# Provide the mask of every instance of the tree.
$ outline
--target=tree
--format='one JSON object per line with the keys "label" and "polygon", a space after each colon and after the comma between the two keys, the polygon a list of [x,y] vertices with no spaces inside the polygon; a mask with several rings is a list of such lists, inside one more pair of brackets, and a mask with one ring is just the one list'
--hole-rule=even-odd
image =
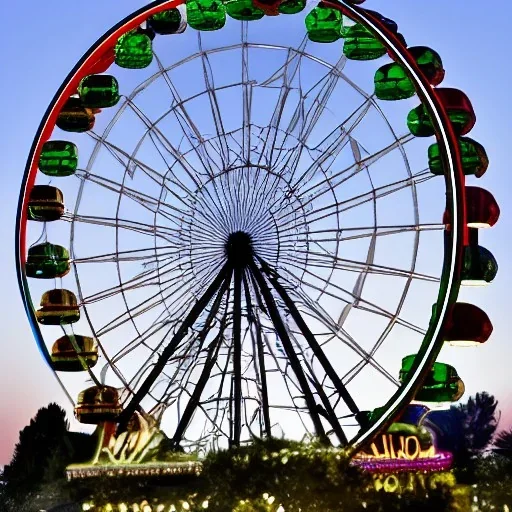
{"label": "tree", "polygon": [[505,430],[500,432],[497,436],[494,442],[493,452],[512,460],[512,426],[509,430]]}
{"label": "tree", "polygon": [[0,510],[21,512],[27,510],[32,510],[33,504],[29,503],[40,493],[42,499],[48,499],[48,494],[57,495],[60,488],[65,488],[65,467],[72,462],[81,462],[91,458],[95,444],[95,439],[87,434],[69,432],[69,423],[66,417],[66,412],[58,404],[52,403],[45,407],[39,409],[36,415],[20,433],[11,462],[5,467],[0,479],[1,486],[0,501]]}
{"label": "tree", "polygon": [[461,409],[465,415],[464,429],[468,443],[468,448],[472,455],[478,455],[490,445],[498,425],[499,417],[496,413],[497,406],[498,404],[494,397],[486,392],[476,394],[475,398],[470,397],[466,405],[460,405]]}
{"label": "tree", "polygon": [[69,427],[65,411],[58,404],[52,403],[47,407],[41,408],[27,426],[20,432],[19,441],[16,445],[11,463],[4,468],[3,479],[8,487],[24,489],[29,488],[42,480],[49,460],[55,452],[69,452],[71,448],[65,437]]}
{"label": "tree", "polygon": [[499,419],[499,415],[496,411],[498,403],[493,396],[486,392],[481,392],[468,399],[467,403],[452,407],[446,411],[433,411],[427,415],[427,423],[436,433],[438,449],[452,452],[454,458],[454,465],[463,481],[474,479],[475,461],[491,444]]}

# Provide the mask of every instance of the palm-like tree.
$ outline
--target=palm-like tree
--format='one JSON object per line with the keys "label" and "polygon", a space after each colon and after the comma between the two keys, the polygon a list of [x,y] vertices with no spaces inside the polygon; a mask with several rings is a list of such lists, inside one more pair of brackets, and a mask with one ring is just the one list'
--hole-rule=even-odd
{"label": "palm-like tree", "polygon": [[493,444],[494,444],[493,452],[506,457],[512,460],[512,427],[508,430],[506,430],[499,432]]}
{"label": "palm-like tree", "polygon": [[499,414],[496,413],[498,403],[493,396],[486,392],[476,394],[474,398],[470,397],[467,404],[459,406],[464,415],[464,426],[465,434],[468,444],[468,448],[472,455],[477,455],[483,451],[490,445],[499,421]]}
{"label": "palm-like tree", "polygon": [[438,449],[448,451],[453,454],[455,467],[460,473],[463,480],[470,480],[474,477],[475,459],[486,450],[491,443],[499,421],[499,414],[496,410],[498,404],[494,397],[485,391],[467,399],[467,403],[452,407],[446,411],[433,411],[428,414],[426,423],[436,434]]}
{"label": "palm-like tree", "polygon": [[469,456],[478,455],[490,445],[499,421],[499,414],[496,410],[498,404],[494,397],[485,391],[469,398],[467,403],[452,407],[446,411],[433,411],[428,414],[427,421],[433,429],[437,433],[439,448],[455,452],[466,451]]}

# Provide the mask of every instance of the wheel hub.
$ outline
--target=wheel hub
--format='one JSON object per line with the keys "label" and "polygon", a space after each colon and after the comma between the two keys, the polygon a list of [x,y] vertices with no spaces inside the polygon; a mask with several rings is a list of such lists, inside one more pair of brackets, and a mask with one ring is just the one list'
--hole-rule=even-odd
{"label": "wheel hub", "polygon": [[236,231],[229,235],[225,243],[225,252],[228,259],[234,266],[241,267],[247,266],[252,259],[253,255],[253,248],[252,237],[247,232],[241,231]]}

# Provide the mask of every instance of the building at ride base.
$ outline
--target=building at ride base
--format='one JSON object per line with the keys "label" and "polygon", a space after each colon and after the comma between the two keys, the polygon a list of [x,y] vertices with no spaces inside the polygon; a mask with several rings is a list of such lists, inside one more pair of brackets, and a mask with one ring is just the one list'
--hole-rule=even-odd
{"label": "building at ride base", "polygon": [[199,475],[201,471],[201,464],[196,457],[170,450],[166,445],[167,438],[158,427],[156,421],[148,414],[136,412],[127,430],[116,436],[117,423],[110,421],[103,422],[97,426],[98,443],[96,451],[91,461],[85,464],[74,464],[67,468],[67,480],[100,477],[104,476],[111,477],[151,477],[189,475]]}

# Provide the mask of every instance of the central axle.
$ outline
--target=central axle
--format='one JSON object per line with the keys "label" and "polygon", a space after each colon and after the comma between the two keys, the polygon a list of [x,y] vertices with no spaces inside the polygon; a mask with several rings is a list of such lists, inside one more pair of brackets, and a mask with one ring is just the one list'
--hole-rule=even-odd
{"label": "central axle", "polygon": [[245,267],[252,261],[253,255],[252,237],[247,233],[243,231],[236,231],[229,235],[225,243],[225,251],[228,261],[236,267]]}

